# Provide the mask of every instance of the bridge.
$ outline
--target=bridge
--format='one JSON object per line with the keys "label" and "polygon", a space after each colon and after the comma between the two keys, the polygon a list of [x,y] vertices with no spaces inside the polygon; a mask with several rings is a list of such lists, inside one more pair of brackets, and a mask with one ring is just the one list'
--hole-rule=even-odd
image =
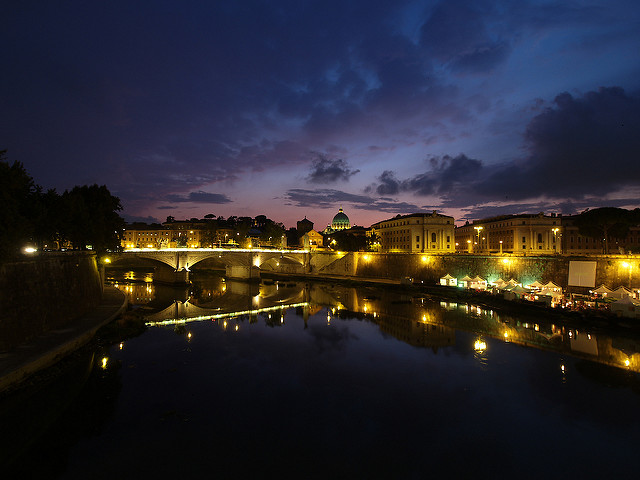
{"label": "bridge", "polygon": [[276,273],[301,274],[309,272],[311,267],[311,252],[307,250],[244,249],[238,248],[164,248],[160,249],[142,248],[131,248],[115,254],[111,254],[104,262],[114,264],[124,259],[142,258],[164,265],[169,268],[157,269],[154,280],[164,283],[172,283],[177,284],[189,282],[189,270],[195,265],[205,260],[215,268],[224,269],[228,278],[249,281],[260,281],[260,271],[268,271]]}

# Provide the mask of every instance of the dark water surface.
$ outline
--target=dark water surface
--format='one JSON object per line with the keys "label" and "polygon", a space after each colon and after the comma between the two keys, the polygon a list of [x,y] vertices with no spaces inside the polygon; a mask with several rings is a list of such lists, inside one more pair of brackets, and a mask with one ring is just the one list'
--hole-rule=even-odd
{"label": "dark water surface", "polygon": [[501,317],[497,312],[374,288],[349,288],[326,284],[271,282],[258,286],[234,284],[215,277],[199,279],[191,292],[160,289],[143,280],[149,275],[119,273],[112,277],[154,324],[141,335],[96,355],[95,367],[82,392],[20,464],[21,476],[34,472],[60,478],[428,478],[602,478],[638,476],[640,432],[637,338],[574,330],[536,318]]}

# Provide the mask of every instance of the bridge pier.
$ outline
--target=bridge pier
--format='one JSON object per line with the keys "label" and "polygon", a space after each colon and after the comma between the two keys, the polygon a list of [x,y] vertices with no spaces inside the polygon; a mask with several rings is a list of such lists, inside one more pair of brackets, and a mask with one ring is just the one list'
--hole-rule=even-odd
{"label": "bridge pier", "polygon": [[256,266],[238,266],[232,265],[226,267],[226,277],[230,279],[237,280],[252,282],[260,282],[260,269]]}
{"label": "bridge pier", "polygon": [[154,273],[153,279],[154,283],[166,284],[171,285],[182,285],[189,284],[189,271],[185,270],[175,270],[171,268],[167,268],[157,267]]}

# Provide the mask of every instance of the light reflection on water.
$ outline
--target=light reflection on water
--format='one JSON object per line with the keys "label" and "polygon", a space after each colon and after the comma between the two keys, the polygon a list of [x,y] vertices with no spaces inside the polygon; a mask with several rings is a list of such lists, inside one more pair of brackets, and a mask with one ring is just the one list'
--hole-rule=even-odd
{"label": "light reflection on water", "polygon": [[[399,294],[391,294],[383,289],[342,287],[337,285],[266,281],[259,285],[227,281],[221,277],[212,277],[199,280],[189,289],[157,286],[147,281],[152,276],[150,272],[126,271],[120,284],[115,276],[109,280],[127,295],[130,304],[147,308],[145,319],[151,326],[247,316],[253,323],[259,315],[266,314],[266,323],[273,325],[284,322],[283,313],[286,308],[300,308],[306,323],[311,315],[322,309],[327,309],[325,326],[331,326],[332,316],[353,316],[377,324],[380,331],[413,346],[436,349],[454,345],[456,330],[470,331],[483,338],[474,340],[473,350],[479,364],[486,367],[488,359],[486,337],[527,347],[559,352],[617,367],[629,371],[640,372],[640,345],[637,338],[607,335],[547,322],[542,319],[516,318],[474,305]],[[279,314],[278,320],[270,318]]]}
{"label": "light reflection on water", "polygon": [[60,478],[174,478],[214,476],[222,478],[264,478],[275,472],[279,478],[476,478],[479,470],[487,478],[608,478],[636,473],[636,439],[640,424],[637,414],[639,381],[633,370],[638,350],[636,339],[601,335],[536,318],[516,317],[474,306],[413,296],[377,288],[354,288],[312,283],[237,284],[217,278],[197,281],[191,289],[169,289],[156,285],[151,299],[137,304],[149,321],[174,321],[113,346],[97,359],[97,369],[113,386],[95,391],[88,408],[99,398],[109,400],[96,427],[84,426],[90,420],[82,405],[71,409],[85,429],[92,431],[70,447]]}

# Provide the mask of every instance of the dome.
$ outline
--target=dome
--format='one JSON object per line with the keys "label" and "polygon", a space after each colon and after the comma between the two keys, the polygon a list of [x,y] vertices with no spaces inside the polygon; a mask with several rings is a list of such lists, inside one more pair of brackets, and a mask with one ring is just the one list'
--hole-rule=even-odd
{"label": "dome", "polygon": [[340,208],[338,213],[334,217],[331,226],[333,230],[341,230],[350,228],[350,222],[348,216],[344,213],[342,208]]}

